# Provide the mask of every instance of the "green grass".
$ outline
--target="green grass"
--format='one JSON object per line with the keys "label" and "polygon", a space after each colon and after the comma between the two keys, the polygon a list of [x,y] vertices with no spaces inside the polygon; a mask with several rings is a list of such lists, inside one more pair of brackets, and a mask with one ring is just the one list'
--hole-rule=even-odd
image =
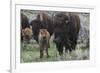
{"label": "green grass", "polygon": [[48,58],[47,59],[45,54],[44,56],[41,60],[40,57],[40,53],[39,46],[36,42],[32,42],[34,43],[28,44],[22,43],[21,46],[21,63],[34,62],[42,62],[57,61],[63,61],[67,60],[65,61],[72,60],[85,60],[89,59],[89,49],[82,49],[78,48],[74,51],[73,51],[70,53],[64,53],[64,55],[62,57],[58,55],[58,52],[57,52],[55,44],[52,42],[50,44],[50,48],[48,49],[49,51],[48,50],[50,57]]}

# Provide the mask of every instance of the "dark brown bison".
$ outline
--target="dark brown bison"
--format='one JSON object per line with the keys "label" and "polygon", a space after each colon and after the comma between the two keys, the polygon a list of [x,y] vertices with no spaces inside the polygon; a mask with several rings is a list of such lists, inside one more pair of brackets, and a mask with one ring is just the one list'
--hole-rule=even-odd
{"label": "dark brown bison", "polygon": [[64,54],[63,53],[63,49],[65,46],[65,51],[69,51],[67,50],[72,51],[74,48],[74,51],[77,43],[77,40],[80,27],[80,20],[79,16],[75,13],[69,13],[71,12],[67,13],[61,12],[62,13],[57,13],[54,17],[54,23],[55,27],[54,34],[54,41],[56,44],[56,46],[60,55]]}
{"label": "dark brown bison", "polygon": [[44,54],[44,51],[46,51],[47,59],[49,57],[48,50],[48,49],[50,46],[49,42],[50,38],[50,35],[48,31],[46,30],[48,29],[40,29],[38,38],[39,42],[40,50],[40,58],[42,58]]}
{"label": "dark brown bison", "polygon": [[46,30],[50,33],[50,37],[53,33],[53,28],[54,30],[53,25],[52,17],[51,17],[45,12],[39,12],[37,15],[36,19],[31,22],[30,24],[32,27],[33,33],[33,37],[38,43],[38,38],[39,30],[42,29],[48,29]]}
{"label": "dark brown bison", "polygon": [[29,23],[29,18],[28,20],[27,16],[22,13],[21,14],[21,19],[20,17],[21,21],[21,41],[25,40],[25,41],[29,43],[29,42],[32,37],[32,33],[33,35],[32,30],[32,29]]}

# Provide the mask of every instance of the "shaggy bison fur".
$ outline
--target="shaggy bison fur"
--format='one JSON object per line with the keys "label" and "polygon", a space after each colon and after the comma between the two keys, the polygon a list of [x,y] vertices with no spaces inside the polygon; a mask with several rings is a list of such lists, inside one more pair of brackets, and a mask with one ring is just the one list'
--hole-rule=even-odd
{"label": "shaggy bison fur", "polygon": [[56,46],[60,55],[64,54],[63,53],[63,49],[65,46],[65,48],[66,53],[69,49],[70,53],[73,49],[74,51],[77,43],[77,40],[80,27],[80,19],[78,15],[74,13],[69,13],[71,12],[67,13],[62,12],[57,14],[54,16],[54,23],[55,27],[54,34],[54,41],[56,44]]}

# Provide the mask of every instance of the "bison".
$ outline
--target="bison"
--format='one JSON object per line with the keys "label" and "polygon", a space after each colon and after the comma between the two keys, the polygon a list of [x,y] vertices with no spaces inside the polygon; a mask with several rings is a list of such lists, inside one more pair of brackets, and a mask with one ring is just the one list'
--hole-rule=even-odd
{"label": "bison", "polygon": [[48,49],[50,46],[49,42],[50,38],[50,35],[48,31],[46,30],[48,29],[40,29],[38,38],[39,42],[40,50],[40,58],[44,57],[43,56],[43,52],[46,51],[47,59],[49,57],[48,50]]}
{"label": "bison", "polygon": [[38,38],[39,30],[42,29],[48,29],[46,30],[50,33],[50,37],[53,33],[53,29],[54,31],[53,24],[52,17],[51,17],[45,12],[39,12],[36,17],[36,19],[32,20],[30,24],[32,27],[33,33],[33,37],[38,43]]}
{"label": "bison", "polygon": [[55,27],[54,34],[54,41],[56,45],[57,49],[59,53],[59,55],[62,55],[63,54],[63,50],[64,46],[65,48],[66,53],[69,49],[70,53],[73,49],[74,51],[77,43],[77,40],[79,32],[80,26],[80,20],[79,16],[75,13],[67,12],[68,13],[61,12],[59,13],[57,13],[54,17],[54,23]]}
{"label": "bison", "polygon": [[32,32],[32,28],[25,27],[27,28],[23,29],[22,30],[22,34],[23,40],[24,40],[28,43],[30,43],[30,41],[32,38],[33,33]]}

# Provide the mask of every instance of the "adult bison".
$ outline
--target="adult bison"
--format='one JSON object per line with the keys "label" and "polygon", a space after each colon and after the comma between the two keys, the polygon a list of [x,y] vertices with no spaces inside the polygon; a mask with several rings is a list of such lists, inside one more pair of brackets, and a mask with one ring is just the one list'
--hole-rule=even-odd
{"label": "adult bison", "polygon": [[38,38],[40,28],[41,29],[48,29],[46,30],[50,33],[50,37],[53,33],[53,29],[54,31],[53,24],[52,17],[51,17],[45,12],[39,12],[36,17],[37,18],[33,20],[30,24],[32,27],[33,33],[33,37],[38,43]]}
{"label": "adult bison", "polygon": [[21,21],[21,41],[25,40],[28,44],[29,43],[31,38],[32,38],[32,33],[33,35],[32,30],[31,26],[30,28],[29,20],[26,15],[25,16],[22,12],[21,15],[21,19],[20,17]]}
{"label": "adult bison", "polygon": [[62,55],[63,53],[63,49],[65,46],[65,51],[70,50],[68,51],[72,51],[74,48],[74,51],[77,43],[77,40],[80,27],[80,20],[79,16],[75,13],[73,13],[67,12],[69,13],[59,12],[61,13],[57,13],[54,17],[54,23],[55,27],[54,34],[54,41],[56,44],[57,49],[59,53],[59,55]]}

